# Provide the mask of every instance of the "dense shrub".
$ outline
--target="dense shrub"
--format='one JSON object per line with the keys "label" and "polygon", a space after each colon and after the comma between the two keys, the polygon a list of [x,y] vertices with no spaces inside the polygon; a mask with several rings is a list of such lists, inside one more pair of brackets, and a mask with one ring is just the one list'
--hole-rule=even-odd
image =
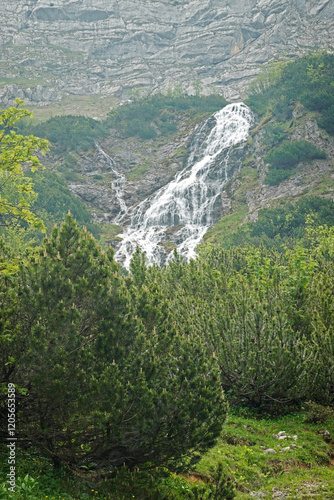
{"label": "dense shrub", "polygon": [[325,129],[329,134],[334,135],[334,105],[333,105],[329,107],[330,108],[324,110],[320,119],[319,120],[319,126]]}
{"label": "dense shrub", "polygon": [[24,133],[30,133],[50,140],[58,152],[81,150],[87,150],[93,147],[96,138],[100,138],[106,135],[108,128],[106,122],[100,122],[91,118],[81,116],[68,115],[64,116],[56,116],[38,125],[34,125],[30,123],[26,123],[22,129]]}
{"label": "dense shrub", "polygon": [[265,182],[266,183],[272,186],[276,186],[280,184],[283,181],[287,179],[291,176],[291,172],[287,170],[283,170],[275,168],[271,168],[267,173],[266,175]]}
{"label": "dense shrub", "polygon": [[[168,465],[175,468],[197,461],[202,453],[214,444],[225,419],[226,407],[219,379],[219,366],[204,341],[193,328],[179,330],[176,326],[174,316],[159,284],[153,282],[139,288],[129,279],[122,278],[110,248],[105,254],[89,233],[80,229],[69,215],[61,228],[55,228],[42,247],[26,259],[10,282],[2,281],[7,295],[0,294],[0,305],[4,306],[8,294],[17,294],[10,310],[6,310],[5,326],[11,333],[12,343],[1,338],[1,382],[14,384],[22,389],[18,402],[20,409],[18,420],[21,440],[35,444],[51,457],[56,465],[63,463],[78,465],[91,463],[111,469],[124,463],[128,467]],[[0,399],[0,418],[4,418],[5,398]]]}
{"label": "dense shrub", "polygon": [[277,123],[273,123],[265,128],[265,136],[262,142],[267,146],[272,147],[272,146],[276,146],[286,138],[287,134],[284,129],[283,126]]}
{"label": "dense shrub", "polygon": [[293,248],[299,241],[308,246],[307,232],[310,225],[317,226],[326,225],[331,228],[334,224],[334,203],[332,200],[318,196],[304,196],[294,204],[288,203],[283,206],[278,206],[259,210],[257,221],[250,223],[245,223],[234,231],[224,234],[224,239],[220,244],[226,248],[230,248],[234,246],[244,246],[248,244],[258,247],[262,245],[268,248],[274,248],[281,252],[285,252],[286,247]]}
{"label": "dense shrub", "polygon": [[334,417],[334,412],[333,408],[326,406],[320,405],[314,402],[310,401],[305,403],[306,409],[306,418],[307,422],[314,423],[324,423],[328,420]]}
{"label": "dense shrub", "polygon": [[288,169],[288,170],[299,162],[305,160],[318,159],[322,159],[326,158],[326,154],[311,143],[303,140],[301,141],[285,141],[282,145],[275,148],[263,159],[275,168]]}
{"label": "dense shrub", "polygon": [[[333,121],[333,111],[328,111],[334,107],[334,96],[332,83],[334,78],[334,55],[323,52],[306,55],[295,61],[278,61],[276,71],[274,64],[270,71],[265,67],[263,71],[251,85],[249,89],[250,95],[247,102],[254,111],[261,115],[265,114],[269,109],[278,121],[285,121],[292,118],[291,114],[295,103],[299,101],[308,109],[319,113],[318,124],[330,134],[334,134]],[[261,85],[261,81],[265,81],[265,85]]]}
{"label": "dense shrub", "polygon": [[46,169],[45,171],[36,173],[31,176],[33,180],[36,193],[38,193],[38,197],[33,207],[34,211],[38,213],[42,210],[45,223],[50,232],[55,223],[63,222],[69,211],[81,227],[84,226],[97,237],[99,233],[98,226],[92,222],[90,210],[87,207],[81,200],[73,195],[68,187],[66,182],[56,173]]}
{"label": "dense shrub", "polygon": [[[211,347],[213,355],[219,360],[222,385],[231,403],[247,405],[266,411],[278,406],[285,411],[290,405],[297,405],[307,398],[323,404],[333,405],[334,381],[334,341],[331,333],[334,320],[334,310],[332,296],[334,270],[332,260],[332,250],[333,229],[307,234],[308,248],[300,246],[281,254],[264,246],[257,248],[252,247],[224,249],[210,249],[198,259],[187,264],[178,257],[163,270],[161,278],[155,269],[148,270],[144,279],[144,284],[151,280],[163,280],[165,292],[174,311],[175,322],[180,329],[195,328]],[[299,216],[302,221],[303,207],[299,206]],[[288,217],[282,224],[288,224]]]}
{"label": "dense shrub", "polygon": [[324,90],[326,91],[321,91],[317,93],[313,91],[311,92],[307,92],[301,96],[300,100],[302,104],[306,107],[311,110],[318,111],[322,111],[334,105],[334,93],[328,90]]}
{"label": "dense shrub", "polygon": [[[302,161],[308,161],[314,159],[326,159],[326,154],[311,143],[304,141],[285,141],[279,146],[271,150],[264,159],[265,162],[269,163],[269,170],[265,182],[271,185],[278,185],[282,180],[287,178],[291,175],[290,172],[293,167]],[[280,171],[284,171],[284,173],[280,173]]]}
{"label": "dense shrub", "polygon": [[111,111],[110,115],[107,121],[109,125],[116,128],[126,136],[138,136],[143,139],[155,138],[158,129],[160,134],[164,135],[177,132],[177,127],[175,122],[178,113],[182,112],[201,113],[211,113],[220,109],[226,105],[227,101],[221,95],[212,95],[204,97],[184,95],[169,95],[157,94],[150,98],[143,99],[120,106]]}
{"label": "dense shrub", "polygon": [[318,225],[326,224],[333,227],[334,223],[334,201],[323,198],[314,196],[306,196],[297,201],[295,205],[288,204],[283,207],[271,208],[266,208],[259,211],[258,220],[250,225],[251,233],[252,236],[261,236],[265,235],[272,239],[279,235],[280,238],[289,237],[301,238],[305,233],[305,229],[308,215],[310,215]]}

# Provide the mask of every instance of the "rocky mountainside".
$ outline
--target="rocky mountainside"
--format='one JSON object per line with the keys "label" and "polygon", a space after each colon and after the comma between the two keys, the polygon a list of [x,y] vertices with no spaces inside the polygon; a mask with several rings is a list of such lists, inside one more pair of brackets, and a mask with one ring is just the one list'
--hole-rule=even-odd
{"label": "rocky mountainside", "polygon": [[1,65],[0,104],[6,105],[16,96],[23,97],[27,103],[48,103],[59,100],[66,94],[83,95],[87,94],[108,95],[126,99],[134,89],[143,89],[147,92],[174,86],[179,83],[190,92],[194,81],[200,81],[206,94],[218,89],[228,98],[236,98],[248,81],[258,73],[261,65],[285,55],[297,56],[317,47],[331,48],[334,44],[334,4],[332,0],[238,0],[182,0],[52,0],[2,0],[0,24]]}
{"label": "rocky mountainside", "polygon": [[[205,236],[205,240],[215,243],[227,232],[235,230],[242,223],[257,220],[259,210],[265,208],[296,201],[305,195],[321,196],[334,200],[334,138],[319,127],[313,115],[297,105],[295,109],[291,129],[287,123],[290,140],[306,140],[326,153],[327,159],[302,161],[292,176],[277,185],[270,186],[264,182],[268,168],[265,159],[269,149],[263,145],[267,123],[259,123],[254,126],[247,144],[233,148],[229,153],[228,174],[229,181],[219,197],[214,214],[215,222],[219,221]],[[101,143],[102,149],[113,162],[113,166],[124,176],[125,182],[121,188],[125,202],[131,213],[131,209],[170,181],[183,167],[197,131],[201,127],[180,115],[181,126],[178,133],[164,138],[159,137],[154,140],[144,140],[134,137],[125,139],[115,132]],[[120,209],[114,186],[115,176],[111,170],[110,160],[97,149],[93,152],[74,156],[68,183],[71,191],[91,207],[94,221],[107,224],[107,241],[119,246],[113,235],[129,224],[129,217],[122,218],[119,228],[108,225],[118,223],[117,219]]]}

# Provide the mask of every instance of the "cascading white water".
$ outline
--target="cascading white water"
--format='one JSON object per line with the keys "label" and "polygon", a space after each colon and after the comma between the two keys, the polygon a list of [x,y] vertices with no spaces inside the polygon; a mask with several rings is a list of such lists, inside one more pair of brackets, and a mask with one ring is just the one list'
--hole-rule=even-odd
{"label": "cascading white water", "polygon": [[95,141],[95,145],[100,154],[104,157],[108,164],[115,179],[111,184],[111,188],[114,192],[115,196],[120,208],[120,212],[114,220],[115,224],[116,223],[120,222],[127,213],[129,208],[127,207],[123,197],[123,187],[126,181],[126,177],[121,173],[117,170],[117,166],[115,161],[105,152],[97,141]]}
{"label": "cascading white water", "polygon": [[[188,259],[195,256],[195,250],[207,230],[214,222],[213,216],[215,204],[228,178],[228,163],[230,150],[235,145],[247,139],[250,127],[254,121],[252,113],[248,107],[242,103],[228,105],[213,115],[216,123],[207,138],[201,142],[201,136],[204,126],[197,132],[195,143],[186,167],[176,175],[174,179],[151,196],[139,204],[131,218],[131,222],[125,233],[118,236],[123,238],[115,257],[124,267],[129,268],[131,258],[137,246],[146,253],[149,263],[156,263],[160,264],[170,258],[173,252],[167,253],[162,243],[167,237],[168,232],[174,225],[174,229],[169,240],[175,243],[178,253]],[[213,173],[212,168],[216,162],[219,155],[219,161]],[[226,153],[220,158],[222,152]]]}

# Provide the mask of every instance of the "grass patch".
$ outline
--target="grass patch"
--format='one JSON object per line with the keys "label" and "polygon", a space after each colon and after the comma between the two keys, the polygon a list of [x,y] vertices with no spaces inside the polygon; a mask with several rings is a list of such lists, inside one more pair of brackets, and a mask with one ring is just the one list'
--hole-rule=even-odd
{"label": "grass patch", "polygon": [[[218,442],[197,465],[196,471],[203,476],[209,474],[219,461],[223,462],[225,471],[233,480],[237,487],[237,498],[249,500],[251,491],[261,491],[265,494],[265,498],[272,499],[273,488],[287,493],[289,499],[302,498],[311,498],[311,493],[317,498],[325,499],[333,498],[334,488],[334,470],[330,466],[331,462],[330,455],[333,449],[331,443],[326,443],[323,438],[318,432],[326,428],[333,436],[334,430],[334,418],[324,424],[311,424],[306,422],[304,414],[297,414],[275,419],[258,420],[231,415]],[[281,431],[285,431],[287,436],[292,436],[278,441],[275,436]],[[276,454],[264,453],[267,449],[274,449]],[[287,446],[291,449],[283,451]]]}
{"label": "grass patch", "polygon": [[132,181],[140,180],[144,175],[147,171],[151,165],[150,163],[144,163],[134,168],[131,172],[127,173],[127,180]]}
{"label": "grass patch", "polygon": [[217,244],[222,245],[227,237],[233,233],[241,226],[244,219],[248,212],[248,207],[244,204],[239,204],[234,212],[224,217],[217,222],[204,236],[204,245],[208,243]]}
{"label": "grass patch", "polygon": [[34,113],[34,122],[41,123],[46,121],[55,116],[74,115],[82,115],[88,117],[102,119],[106,118],[111,109],[113,109],[120,101],[115,97],[96,95],[64,95],[60,102],[53,103],[47,106],[40,106],[26,105],[25,107]]}
{"label": "grass patch", "polygon": [[110,242],[116,239],[120,241],[120,237],[116,236],[122,232],[121,227],[115,224],[101,224],[100,227],[101,228],[100,243],[109,246]]}

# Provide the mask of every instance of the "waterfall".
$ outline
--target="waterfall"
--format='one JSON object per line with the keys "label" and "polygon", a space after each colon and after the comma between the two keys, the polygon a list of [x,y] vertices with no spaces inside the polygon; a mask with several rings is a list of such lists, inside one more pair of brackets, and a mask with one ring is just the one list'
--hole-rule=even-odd
{"label": "waterfall", "polygon": [[108,164],[115,179],[111,183],[111,189],[115,192],[115,197],[118,203],[120,208],[120,212],[114,220],[116,224],[120,222],[127,213],[129,208],[127,207],[123,197],[123,187],[126,181],[126,177],[121,173],[117,169],[117,165],[114,159],[105,152],[97,141],[95,141],[95,145],[100,154],[104,157]]}
{"label": "waterfall", "polygon": [[215,124],[210,133],[203,139],[204,124],[198,130],[193,141],[192,150],[185,168],[180,172],[166,185],[138,205],[132,215],[130,224],[126,231],[119,236],[123,238],[115,257],[124,267],[129,268],[131,257],[137,246],[146,253],[149,263],[157,263],[161,265],[169,259],[173,253],[172,246],[176,247],[178,252],[187,259],[194,257],[196,247],[201,241],[208,228],[215,223],[214,216],[214,209],[219,200],[220,195],[228,178],[228,164],[230,152],[233,146],[247,139],[250,127],[254,121],[252,113],[244,103],[236,103],[228,105],[214,114]]}

